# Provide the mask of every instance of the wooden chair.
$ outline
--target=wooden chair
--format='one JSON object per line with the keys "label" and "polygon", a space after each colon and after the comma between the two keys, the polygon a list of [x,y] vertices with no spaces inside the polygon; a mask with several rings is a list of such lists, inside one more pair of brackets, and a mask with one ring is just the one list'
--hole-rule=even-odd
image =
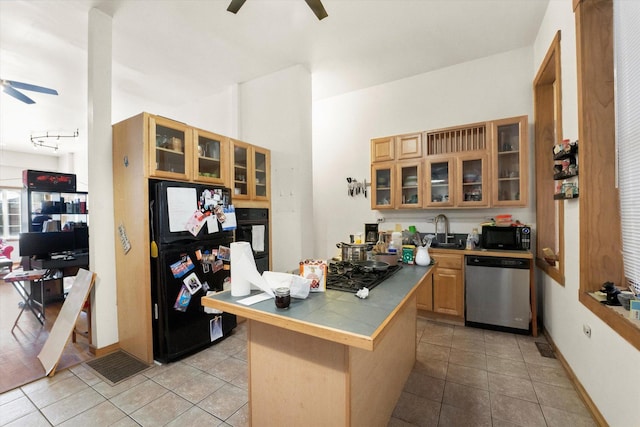
{"label": "wooden chair", "polygon": [[91,305],[89,299],[86,300],[81,311],[85,312],[87,321],[87,331],[81,331],[77,329],[77,324],[74,328],[72,332],[72,343],[76,343],[77,340],[75,335],[79,334],[87,338],[89,344],[91,345],[92,341],[91,328],[92,330],[91,317]]}

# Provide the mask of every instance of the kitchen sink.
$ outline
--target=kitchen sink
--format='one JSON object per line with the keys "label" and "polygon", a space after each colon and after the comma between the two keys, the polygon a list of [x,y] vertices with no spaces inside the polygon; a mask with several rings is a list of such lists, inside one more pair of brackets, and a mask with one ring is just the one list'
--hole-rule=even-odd
{"label": "kitchen sink", "polygon": [[464,249],[464,245],[457,243],[452,242],[450,243],[432,242],[431,247],[435,249]]}

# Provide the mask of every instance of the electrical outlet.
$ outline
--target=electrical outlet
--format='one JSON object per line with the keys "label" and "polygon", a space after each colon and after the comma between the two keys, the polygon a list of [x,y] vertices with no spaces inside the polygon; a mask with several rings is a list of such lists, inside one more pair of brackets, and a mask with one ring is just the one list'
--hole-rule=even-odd
{"label": "electrical outlet", "polygon": [[385,218],[383,217],[379,217],[381,218],[377,218],[377,222],[379,223],[383,223],[385,220]]}
{"label": "electrical outlet", "polygon": [[589,325],[585,324],[583,324],[583,333],[589,338],[591,338],[591,329]]}

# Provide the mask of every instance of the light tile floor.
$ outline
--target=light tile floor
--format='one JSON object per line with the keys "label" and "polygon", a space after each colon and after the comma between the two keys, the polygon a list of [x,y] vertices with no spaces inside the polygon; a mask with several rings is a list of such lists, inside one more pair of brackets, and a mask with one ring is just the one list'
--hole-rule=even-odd
{"label": "light tile floor", "polygon": [[[388,426],[592,426],[596,425],[565,373],[558,360],[541,356],[532,337],[468,328],[419,319],[417,334],[417,360]],[[246,325],[241,323],[233,335],[216,345],[178,362],[155,367],[114,386],[107,384],[81,364],[58,373],[52,378],[39,380],[0,395],[0,426],[154,426],[167,425],[248,426],[246,343]]]}

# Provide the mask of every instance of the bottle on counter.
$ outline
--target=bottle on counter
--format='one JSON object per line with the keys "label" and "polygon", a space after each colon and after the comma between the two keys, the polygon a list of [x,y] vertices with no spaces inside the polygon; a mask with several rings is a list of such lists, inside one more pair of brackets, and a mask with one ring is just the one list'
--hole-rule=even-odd
{"label": "bottle on counter", "polygon": [[474,246],[474,248],[478,248],[480,242],[478,230],[477,228],[473,228],[472,231],[471,235],[473,240]]}
{"label": "bottle on counter", "polygon": [[465,249],[468,250],[473,250],[474,248],[474,243],[473,239],[472,234],[470,234],[467,236]]}

